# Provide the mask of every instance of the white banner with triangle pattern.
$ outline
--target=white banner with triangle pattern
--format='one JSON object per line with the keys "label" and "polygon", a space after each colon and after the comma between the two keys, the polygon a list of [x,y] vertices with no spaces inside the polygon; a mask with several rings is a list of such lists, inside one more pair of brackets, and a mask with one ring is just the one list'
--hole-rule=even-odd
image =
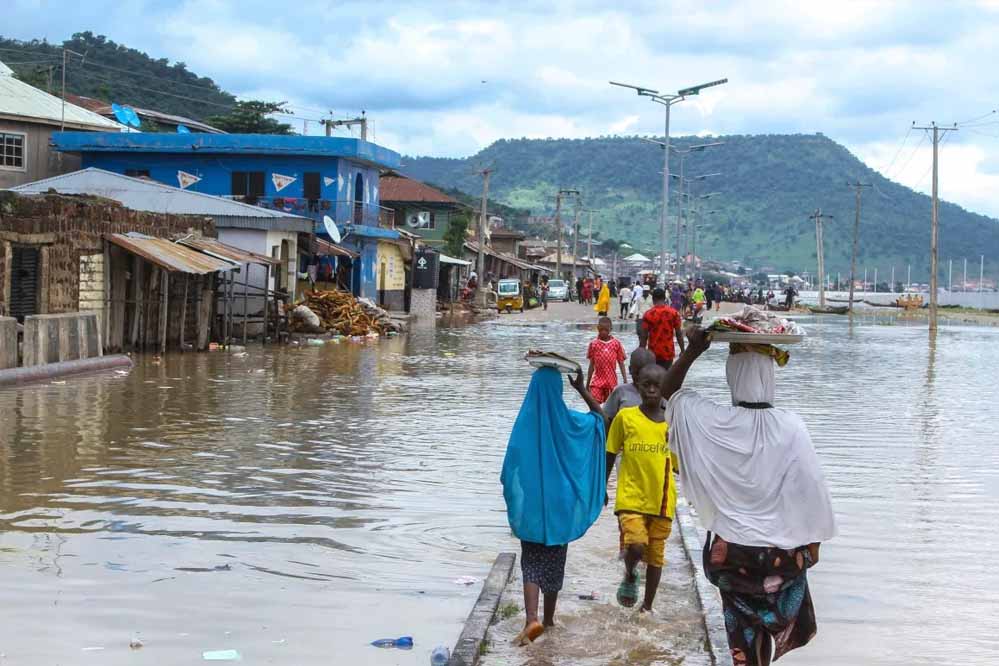
{"label": "white banner with triangle pattern", "polygon": [[201,180],[203,178],[178,169],[177,176],[180,189],[185,189]]}
{"label": "white banner with triangle pattern", "polygon": [[298,179],[295,177],[282,175],[277,173],[272,173],[272,181],[277,192],[280,191]]}

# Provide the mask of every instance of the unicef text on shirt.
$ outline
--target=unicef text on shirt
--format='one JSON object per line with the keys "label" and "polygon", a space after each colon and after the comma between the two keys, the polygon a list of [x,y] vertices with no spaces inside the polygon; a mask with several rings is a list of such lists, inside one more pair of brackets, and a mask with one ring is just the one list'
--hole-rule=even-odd
{"label": "unicef text on shirt", "polygon": [[654,443],[634,442],[626,443],[625,450],[629,453],[652,453],[665,454],[668,450],[668,445],[664,442]]}

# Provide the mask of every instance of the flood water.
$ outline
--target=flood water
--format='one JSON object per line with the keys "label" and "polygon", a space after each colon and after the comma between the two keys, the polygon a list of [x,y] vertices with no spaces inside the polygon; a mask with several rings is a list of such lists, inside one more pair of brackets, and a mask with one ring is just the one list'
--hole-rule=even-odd
{"label": "flood water", "polygon": [[[455,583],[460,576],[484,577],[498,550],[517,550],[506,523],[498,477],[507,437],[531,371],[518,357],[529,347],[544,347],[581,358],[592,332],[569,325],[519,326],[502,323],[440,329],[373,343],[248,350],[245,356],[211,353],[170,356],[157,366],[146,358],[128,375],[111,374],[0,392],[0,590],[4,603],[0,640],[2,664],[169,664],[198,662],[204,650],[237,649],[247,664],[424,664],[435,643],[453,644],[479,589]],[[999,329],[945,326],[931,344],[924,324],[867,318],[850,327],[845,318],[802,318],[811,335],[780,374],[778,401],[805,416],[830,483],[842,534],[826,546],[811,576],[820,632],[812,645],[781,660],[782,664],[983,664],[999,662],[999,618],[995,613],[999,574],[990,564],[999,547],[999,460],[995,370],[999,367]],[[688,383],[722,398],[724,350],[710,350],[692,372]],[[633,625],[618,618],[591,637],[571,633],[575,650],[610,640],[625,646]],[[596,556],[599,544],[577,552],[610,580],[618,576],[613,552]],[[417,647],[409,652],[376,650],[366,644],[374,638],[414,635]],[[666,583],[685,595],[690,590],[675,571]],[[633,663],[663,663],[663,655],[651,652]],[[665,601],[660,620],[667,621],[673,605]],[[129,650],[133,635],[146,647]],[[629,349],[635,336],[620,333]],[[675,542],[668,557],[678,561]]]}

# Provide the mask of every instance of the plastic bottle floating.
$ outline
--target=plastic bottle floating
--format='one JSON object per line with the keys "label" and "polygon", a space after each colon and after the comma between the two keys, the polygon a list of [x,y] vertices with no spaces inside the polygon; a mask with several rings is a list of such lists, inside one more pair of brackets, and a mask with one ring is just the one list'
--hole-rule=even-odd
{"label": "plastic bottle floating", "polygon": [[389,638],[375,640],[370,644],[376,647],[388,649],[388,648],[403,649],[407,650],[412,648],[414,644],[413,638],[408,636],[404,636],[395,639]]}

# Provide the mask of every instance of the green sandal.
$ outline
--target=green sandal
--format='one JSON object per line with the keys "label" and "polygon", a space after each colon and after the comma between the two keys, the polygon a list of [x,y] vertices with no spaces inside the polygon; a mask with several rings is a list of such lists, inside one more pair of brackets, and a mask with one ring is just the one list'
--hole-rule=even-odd
{"label": "green sandal", "polygon": [[638,582],[637,578],[633,581],[629,582],[626,576],[619,586],[617,590],[616,598],[619,604],[624,607],[629,608],[633,607],[637,603],[638,597]]}

